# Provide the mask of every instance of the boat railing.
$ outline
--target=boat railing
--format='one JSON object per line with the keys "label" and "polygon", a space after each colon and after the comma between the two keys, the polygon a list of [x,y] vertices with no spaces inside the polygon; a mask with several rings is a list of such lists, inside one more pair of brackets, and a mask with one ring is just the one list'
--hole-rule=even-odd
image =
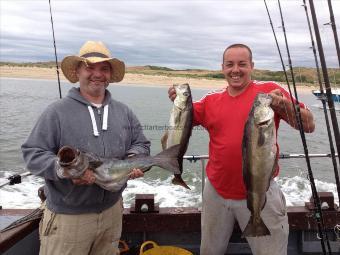
{"label": "boat railing", "polygon": [[[182,158],[186,160],[196,163],[194,162],[200,161],[201,165],[201,171],[202,183],[201,181],[202,188],[202,192],[203,194],[204,186],[205,172],[206,160],[210,159],[209,158],[209,155],[186,155]],[[290,153],[291,154],[286,153],[282,153],[278,155],[280,159],[299,158],[304,158],[307,156],[304,154],[300,154],[294,153],[296,154]],[[308,154],[309,158],[331,157],[333,156],[329,153],[330,154]],[[339,155],[336,152],[335,156]]]}
{"label": "boat railing", "polygon": [[208,155],[190,155],[186,155],[182,157],[184,158],[182,159],[190,160],[188,161],[193,162],[200,161],[201,165],[201,178],[202,194],[203,195],[204,186],[205,182],[202,180],[205,180],[205,171],[206,160],[210,159]]}
{"label": "boat railing", "polygon": [[[184,154],[183,159],[193,162],[200,161],[201,165],[202,180],[205,180],[205,171],[204,171],[206,164],[206,160],[210,159],[208,155],[185,155]],[[12,185],[21,183],[22,179],[23,178],[31,175],[32,174],[28,171],[27,171],[20,174],[15,174],[8,177],[7,176],[8,181],[4,182],[5,183],[0,184],[0,189],[8,185]],[[279,159],[300,158],[306,158],[305,154],[287,153],[283,153],[279,154]],[[330,153],[326,154],[310,154],[308,155],[310,158],[314,158],[327,157],[329,158],[333,156]],[[202,181],[202,190],[203,192],[204,186],[204,182]],[[335,156],[339,155],[336,152]]]}

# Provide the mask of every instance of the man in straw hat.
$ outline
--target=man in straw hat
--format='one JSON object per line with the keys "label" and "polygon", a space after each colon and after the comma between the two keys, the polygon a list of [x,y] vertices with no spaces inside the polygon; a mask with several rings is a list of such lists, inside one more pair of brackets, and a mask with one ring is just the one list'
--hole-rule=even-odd
{"label": "man in straw hat", "polygon": [[[60,148],[66,145],[107,158],[123,158],[136,154],[149,154],[150,148],[150,143],[144,136],[139,122],[131,110],[125,105],[111,98],[110,92],[106,89],[109,83],[119,82],[123,79],[125,72],[124,62],[112,57],[109,51],[102,42],[87,41],[81,48],[78,56],[66,56],[61,63],[61,68],[66,78],[72,83],[79,82],[79,88],[71,88],[66,97],[50,105],[42,114],[26,141],[22,146],[23,156],[31,172],[45,179],[46,206],[39,230],[41,243],[40,248],[40,254],[83,254],[119,254],[118,245],[122,228],[122,193],[126,185],[118,192],[107,191],[94,184],[95,177],[91,169],[86,169],[84,175],[78,179],[63,179],[58,174],[57,154]],[[140,177],[144,174],[138,169],[134,169],[130,178]]]}

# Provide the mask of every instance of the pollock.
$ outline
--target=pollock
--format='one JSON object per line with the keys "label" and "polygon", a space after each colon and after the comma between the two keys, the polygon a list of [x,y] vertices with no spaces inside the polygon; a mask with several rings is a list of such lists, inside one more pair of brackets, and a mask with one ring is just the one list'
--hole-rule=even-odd
{"label": "pollock", "polygon": [[277,164],[276,130],[274,120],[274,113],[270,105],[272,100],[270,96],[266,94],[261,93],[256,96],[247,121],[245,125],[242,146],[243,176],[244,181],[247,192],[247,206],[251,213],[250,219],[242,235],[251,237],[269,235],[271,234],[261,217],[261,212],[266,203],[266,192],[268,189],[275,170],[277,166]]}
{"label": "pollock", "polygon": [[176,91],[176,97],[174,101],[170,116],[169,125],[169,129],[166,131],[161,140],[162,148],[165,149],[175,145],[180,145],[179,150],[178,156],[178,160],[180,168],[180,174],[175,174],[172,183],[183,186],[184,187],[190,189],[187,184],[183,180],[181,175],[183,172],[183,157],[187,149],[190,137],[192,132],[193,112],[193,108],[191,92],[189,84],[175,84],[174,87]]}
{"label": "pollock", "polygon": [[119,191],[127,182],[133,169],[139,169],[146,173],[152,166],[157,166],[176,174],[181,174],[177,157],[180,145],[175,145],[154,156],[138,155],[125,159],[105,159],[97,157],[93,154],[79,151],[79,150],[69,146],[65,146],[60,149],[58,153],[58,163],[57,175],[61,178],[66,178],[71,179],[76,178],[80,178],[87,169],[93,170],[95,178],[95,183],[106,190],[115,191]]}

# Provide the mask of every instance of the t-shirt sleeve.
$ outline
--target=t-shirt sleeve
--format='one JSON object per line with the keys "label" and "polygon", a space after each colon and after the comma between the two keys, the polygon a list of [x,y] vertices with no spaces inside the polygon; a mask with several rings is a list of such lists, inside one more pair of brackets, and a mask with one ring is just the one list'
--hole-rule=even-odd
{"label": "t-shirt sleeve", "polygon": [[204,122],[205,108],[205,97],[204,97],[198,101],[195,101],[193,104],[193,115],[194,113],[193,124],[195,126],[200,125],[204,126]]}

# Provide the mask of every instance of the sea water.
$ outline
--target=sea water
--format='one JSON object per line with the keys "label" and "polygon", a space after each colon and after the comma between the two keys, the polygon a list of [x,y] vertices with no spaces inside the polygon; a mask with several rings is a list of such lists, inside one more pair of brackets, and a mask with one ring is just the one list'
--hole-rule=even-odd
{"label": "sea water", "polygon": [[[58,85],[56,81],[46,80],[0,78],[0,116],[1,120],[0,129],[0,185],[6,182],[10,175],[27,172],[21,153],[20,146],[25,140],[36,121],[47,105],[59,99]],[[162,207],[179,206],[201,206],[202,178],[202,161],[193,162],[185,161],[183,177],[190,187],[191,191],[171,184],[172,175],[168,172],[155,167],[142,178],[128,181],[128,186],[123,194],[125,207],[129,207],[133,200],[136,193],[155,194],[155,199]],[[160,87],[150,86],[126,85],[120,83],[116,85],[110,85],[109,89],[115,99],[126,104],[134,111],[141,123],[145,135],[151,142],[151,154],[153,155],[161,151],[160,140],[167,126],[172,105],[167,96],[167,88],[172,84],[159,84],[167,86]],[[302,205],[311,198],[310,183],[308,179],[307,167],[305,159],[280,159],[281,168],[279,177],[277,179],[286,197],[287,205]],[[24,178],[21,184],[12,186],[8,185],[0,189],[0,205],[4,208],[35,208],[39,206],[40,201],[37,195],[37,189],[45,183],[41,177],[30,176]],[[314,133],[306,135],[309,154],[326,153],[330,151],[323,110],[319,108],[320,104],[310,92],[299,94],[299,100],[305,103],[314,113],[316,125],[316,129]],[[338,204],[333,166],[330,158],[311,158],[312,169],[318,191],[332,191]],[[298,131],[281,122],[278,136],[281,153],[304,153],[300,136]],[[203,128],[195,127],[186,155],[207,155],[209,138],[207,133]],[[194,100],[198,100],[211,90],[193,88],[192,93]],[[72,85],[62,82],[62,95],[65,96]],[[336,117],[340,116],[338,111]]]}

